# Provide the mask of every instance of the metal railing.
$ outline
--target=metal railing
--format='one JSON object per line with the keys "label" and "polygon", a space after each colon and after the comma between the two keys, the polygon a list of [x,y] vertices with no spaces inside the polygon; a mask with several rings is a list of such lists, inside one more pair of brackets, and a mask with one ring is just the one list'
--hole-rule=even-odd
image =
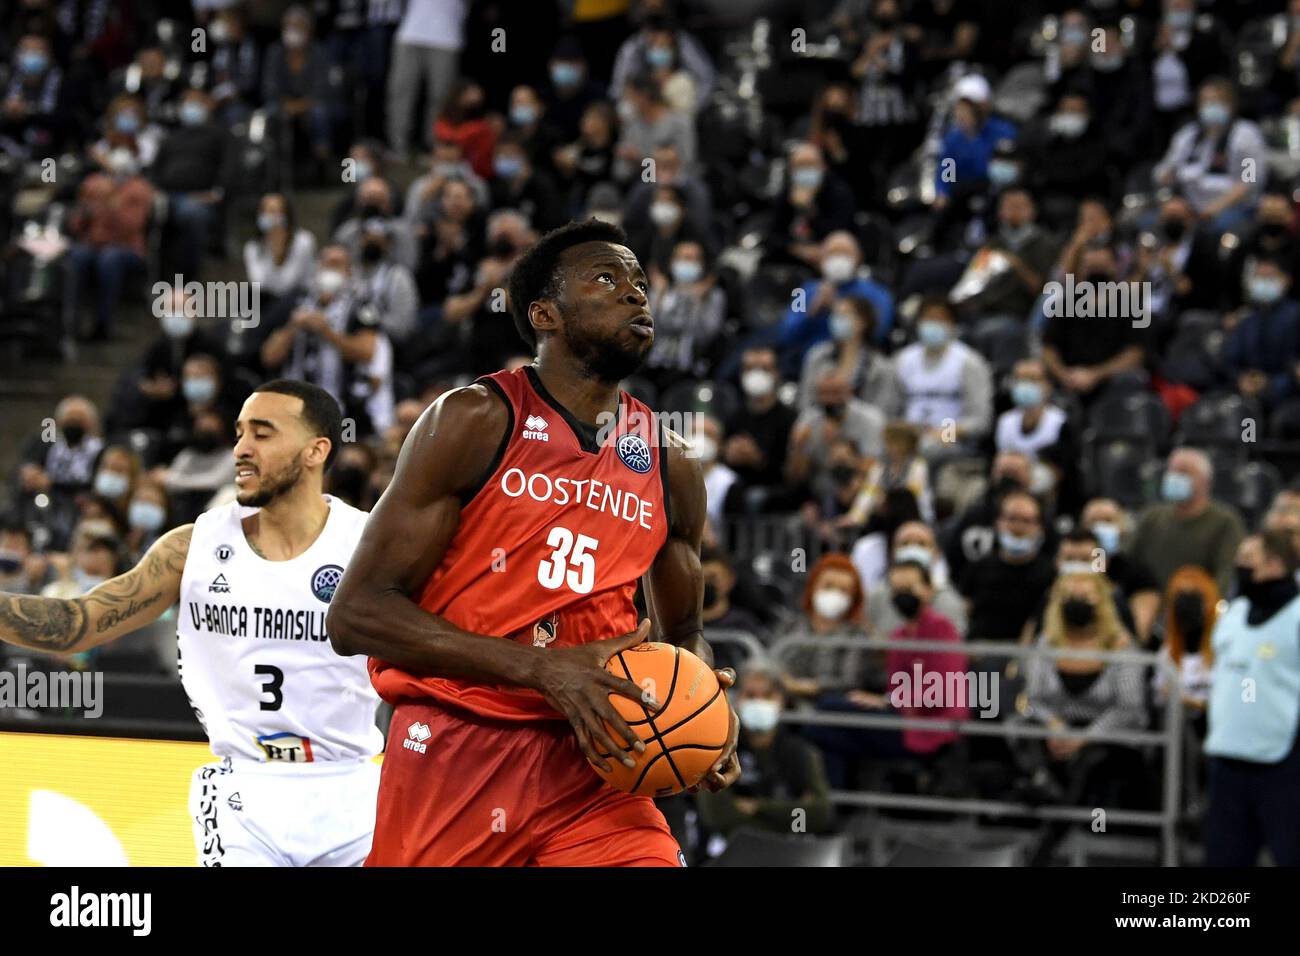
{"label": "metal railing", "polygon": [[[788,710],[781,715],[782,723],[870,728],[916,729],[957,732],[962,735],[1010,738],[1074,738],[1092,742],[1161,747],[1163,771],[1162,798],[1159,811],[1106,809],[1107,822],[1159,830],[1163,866],[1178,866],[1177,830],[1181,811],[1180,805],[1184,726],[1181,696],[1174,690],[1164,710],[1164,725],[1160,731],[1116,730],[1095,733],[1082,728],[1051,729],[1020,722],[918,717],[889,714],[857,714]],[[866,641],[849,638],[790,636],[776,642],[770,650],[771,659],[781,666],[796,649],[865,649],[963,653],[972,658],[996,657],[1100,660],[1109,663],[1133,663],[1166,668],[1170,688],[1179,687],[1179,676],[1171,661],[1154,652],[1061,649],[989,642],[937,642],[921,640]],[[1065,822],[1088,822],[1094,819],[1096,808],[1077,806],[1034,806],[1010,801],[921,796],[866,790],[862,791],[831,791],[832,802],[847,806],[917,810],[925,812],[1029,818]]]}

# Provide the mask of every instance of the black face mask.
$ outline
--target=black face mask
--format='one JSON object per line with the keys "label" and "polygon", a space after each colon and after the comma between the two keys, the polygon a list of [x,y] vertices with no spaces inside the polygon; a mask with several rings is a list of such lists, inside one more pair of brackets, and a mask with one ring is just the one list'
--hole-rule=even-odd
{"label": "black face mask", "polygon": [[717,603],[719,593],[717,587],[712,581],[706,581],[703,588],[703,608],[709,608],[713,606]]}
{"label": "black face mask", "polygon": [[1062,604],[1062,613],[1066,624],[1072,628],[1085,628],[1092,624],[1096,615],[1096,608],[1090,601],[1080,598],[1068,598]]}
{"label": "black face mask", "polygon": [[507,238],[501,237],[491,242],[488,250],[490,257],[501,258],[507,258],[513,255],[515,250],[511,241]]}
{"label": "black face mask", "polygon": [[1236,594],[1240,596],[1247,596],[1252,589],[1253,581],[1253,569],[1248,567],[1236,566],[1234,569],[1234,573],[1236,588]]}
{"label": "black face mask", "polygon": [[1175,242],[1180,241],[1186,233],[1187,229],[1187,222],[1181,219],[1171,219],[1162,222],[1162,229],[1167,238]]}
{"label": "black face mask", "polygon": [[1084,280],[1090,283],[1097,284],[1108,283],[1114,281],[1114,277],[1108,273],[1102,272],[1093,272],[1085,275]]}
{"label": "black face mask", "polygon": [[366,219],[373,218],[387,218],[383,208],[377,204],[371,203],[367,203],[359,206],[358,211],[359,216]]}
{"label": "black face mask", "polygon": [[1206,620],[1204,606],[1200,595],[1193,591],[1184,591],[1176,595],[1172,604],[1172,611],[1175,623],[1183,635],[1186,649],[1192,653],[1198,652],[1204,635]]}
{"label": "black face mask", "polygon": [[1279,240],[1286,236],[1288,228],[1285,224],[1274,222],[1265,222],[1260,225],[1258,230],[1261,237],[1273,240]]}
{"label": "black face mask", "polygon": [[22,562],[19,558],[11,557],[7,556],[0,556],[0,574],[11,575],[17,572],[22,567]]}
{"label": "black face mask", "polygon": [[850,483],[855,477],[858,471],[854,467],[847,465],[838,465],[831,468],[829,473],[833,481],[841,486]]}
{"label": "black face mask", "polygon": [[196,432],[193,438],[192,444],[195,449],[201,452],[210,452],[216,450],[220,445],[221,441],[220,437],[217,433],[209,431],[203,431],[201,432]]}
{"label": "black face mask", "polygon": [[992,486],[992,490],[995,497],[1000,497],[1012,491],[1020,491],[1024,490],[1024,486],[1020,481],[1013,477],[1008,475],[1002,475],[993,482]]}
{"label": "black face mask", "polygon": [[361,256],[362,261],[368,264],[375,264],[382,260],[385,251],[383,245],[379,243],[367,243],[362,247]]}
{"label": "black face mask", "polygon": [[915,593],[908,591],[898,591],[891,594],[891,601],[896,610],[906,619],[913,620],[919,613],[921,605],[921,600]]}
{"label": "black face mask", "polygon": [[845,405],[841,404],[823,404],[820,406],[827,418],[838,422],[843,417]]}
{"label": "black face mask", "polygon": [[74,447],[80,444],[86,433],[85,427],[78,423],[68,423],[62,427],[63,434],[67,444]]}

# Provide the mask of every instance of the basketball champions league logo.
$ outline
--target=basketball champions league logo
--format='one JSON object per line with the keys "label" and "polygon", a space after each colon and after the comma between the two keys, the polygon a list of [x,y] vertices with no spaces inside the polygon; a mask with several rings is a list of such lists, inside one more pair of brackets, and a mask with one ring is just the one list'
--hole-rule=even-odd
{"label": "basketball champions league logo", "polygon": [[644,474],[650,471],[652,464],[651,451],[647,442],[637,434],[626,434],[619,439],[616,447],[619,458],[625,465],[638,474]]}

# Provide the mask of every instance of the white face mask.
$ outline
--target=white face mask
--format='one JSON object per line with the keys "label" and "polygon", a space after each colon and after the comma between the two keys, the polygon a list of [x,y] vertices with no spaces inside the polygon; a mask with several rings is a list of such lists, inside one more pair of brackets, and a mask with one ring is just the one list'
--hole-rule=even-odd
{"label": "white face mask", "polygon": [[675,224],[680,219],[681,211],[679,207],[673,203],[656,201],[652,203],[649,212],[653,224],[662,226]]}
{"label": "white face mask", "polygon": [[704,434],[697,434],[692,441],[692,446],[700,461],[707,464],[716,461],[718,449],[717,443],[711,436]]}
{"label": "white face mask", "polygon": [[851,597],[844,592],[833,588],[821,588],[814,592],[812,599],[813,610],[818,616],[830,620],[840,620],[847,612],[852,602]]}
{"label": "white face mask", "polygon": [[759,733],[765,733],[774,729],[779,721],[780,709],[779,704],[775,701],[764,699],[748,698],[740,701],[738,709],[738,716],[742,726],[749,731]]}
{"label": "white face mask", "polygon": [[186,337],[194,330],[196,318],[182,314],[163,314],[160,320],[161,327],[165,335],[174,339],[181,339]]}
{"label": "white face mask", "polygon": [[822,275],[828,281],[835,283],[845,282],[853,276],[856,267],[852,256],[836,254],[825,257],[822,263]]}
{"label": "white face mask", "polygon": [[346,281],[346,276],[342,272],[332,269],[323,269],[318,272],[316,284],[318,291],[322,294],[327,296],[334,295],[342,289]]}
{"label": "white face mask", "polygon": [[774,390],[776,383],[776,376],[771,372],[764,369],[751,369],[744,372],[741,377],[742,388],[746,395],[752,398],[766,397]]}
{"label": "white face mask", "polygon": [[918,563],[929,570],[933,559],[932,551],[924,545],[916,544],[900,545],[895,551],[893,559],[897,562],[909,561]]}

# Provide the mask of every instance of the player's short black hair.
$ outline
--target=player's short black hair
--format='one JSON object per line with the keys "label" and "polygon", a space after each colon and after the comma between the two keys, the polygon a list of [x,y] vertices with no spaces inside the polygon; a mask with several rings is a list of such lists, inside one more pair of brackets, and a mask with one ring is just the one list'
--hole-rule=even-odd
{"label": "player's short black hair", "polygon": [[281,394],[299,398],[303,404],[301,416],[315,435],[329,439],[331,445],[323,470],[328,470],[342,445],[342,414],[339,404],[329,392],[318,386],[301,380],[281,378],[267,382],[257,387],[254,391]]}
{"label": "player's short black hair", "polygon": [[567,248],[588,242],[601,241],[619,245],[627,245],[627,235],[618,226],[595,219],[569,223],[545,234],[525,252],[512,269],[507,286],[511,311],[519,336],[532,348],[536,349],[537,337],[528,317],[529,306],[535,301],[555,298],[560,294],[559,258]]}

